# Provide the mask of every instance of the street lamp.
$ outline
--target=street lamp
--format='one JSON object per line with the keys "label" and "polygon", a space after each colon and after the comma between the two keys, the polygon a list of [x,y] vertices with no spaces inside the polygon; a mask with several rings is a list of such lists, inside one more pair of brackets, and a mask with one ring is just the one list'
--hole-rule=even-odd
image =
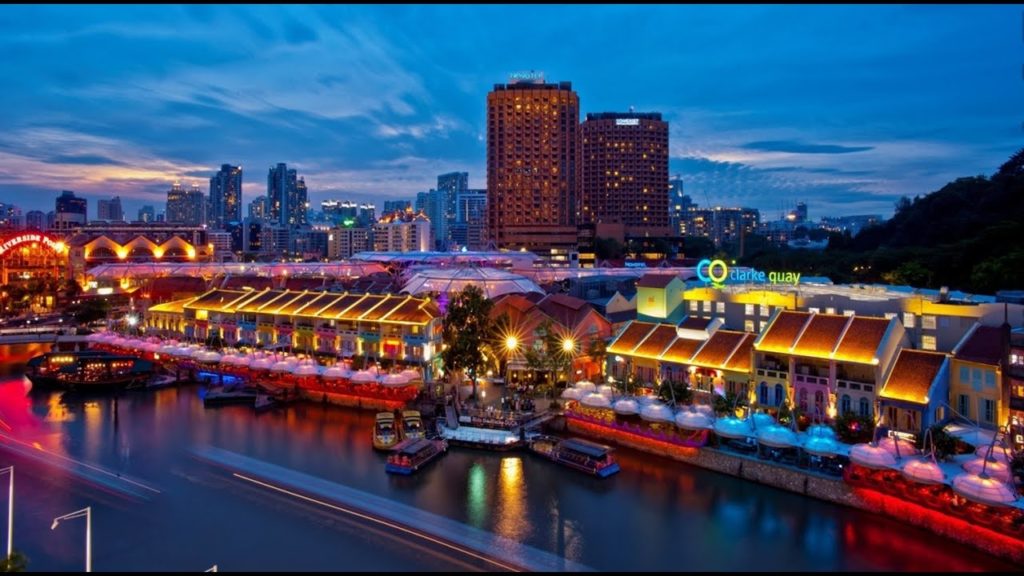
{"label": "street lamp", "polygon": [[7,472],[10,474],[9,491],[8,521],[7,555],[9,560],[13,551],[13,507],[14,485],[14,466],[12,465],[7,467],[0,469],[0,474]]}
{"label": "street lamp", "polygon": [[503,374],[506,384],[506,386],[510,384],[509,379],[510,360],[514,357],[519,345],[519,339],[514,335],[510,335],[505,338],[506,360],[505,370]]}
{"label": "street lamp", "polygon": [[55,530],[62,520],[68,520],[84,516],[86,517],[86,572],[91,572],[92,565],[91,558],[91,506],[86,508],[55,518],[51,526],[51,530]]}

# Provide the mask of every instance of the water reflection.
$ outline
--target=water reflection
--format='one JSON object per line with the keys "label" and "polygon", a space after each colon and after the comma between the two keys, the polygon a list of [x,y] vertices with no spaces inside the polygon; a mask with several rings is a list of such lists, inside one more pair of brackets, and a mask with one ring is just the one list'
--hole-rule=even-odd
{"label": "water reflection", "polygon": [[[109,570],[172,568],[189,569],[209,564],[214,556],[223,567],[254,562],[259,569],[275,569],[277,559],[252,560],[252,550],[264,545],[311,552],[282,555],[280,568],[304,570],[369,569],[424,570],[422,554],[406,557],[408,546],[355,530],[339,535],[337,524],[325,533],[323,518],[279,502],[241,495],[230,479],[211,480],[215,472],[187,456],[188,449],[201,444],[219,447],[418,507],[603,570],[957,570],[1009,568],[980,553],[900,524],[683,464],[622,449],[615,452],[623,471],[607,479],[597,479],[527,453],[490,453],[456,448],[411,478],[385,474],[384,455],[371,450],[373,413],[311,403],[257,415],[241,405],[204,410],[199,387],[168,388],[154,392],[125,393],[117,399],[97,397],[63,405],[58,394],[26,394],[21,376],[0,381],[0,416],[17,439],[161,486],[161,498],[139,505],[109,504],[96,518],[97,565]],[[31,527],[56,507],[49,519],[98,499],[93,488],[82,488],[81,477],[58,470],[34,494],[27,488],[21,511],[36,510],[25,522],[25,545],[36,570],[80,570],[81,545],[54,553],[48,526]],[[7,453],[0,450],[0,465],[6,465]],[[237,542],[222,535],[238,534]]]}

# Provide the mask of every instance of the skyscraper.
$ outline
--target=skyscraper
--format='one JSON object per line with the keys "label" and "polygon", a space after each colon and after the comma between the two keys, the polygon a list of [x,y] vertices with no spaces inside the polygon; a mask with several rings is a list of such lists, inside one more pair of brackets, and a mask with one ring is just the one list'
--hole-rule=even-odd
{"label": "skyscraper", "polygon": [[271,167],[268,174],[268,190],[267,195],[270,221],[289,228],[304,226],[307,222],[307,214],[308,194],[304,179],[298,177],[295,169],[288,169],[285,163],[279,163],[275,167]]}
{"label": "skyscraper", "polygon": [[668,198],[665,192],[668,182],[668,123],[662,120],[660,113],[628,113],[589,113],[581,126],[582,165],[580,217],[582,223],[612,223],[624,225],[625,236],[664,236],[669,234]]}
{"label": "skyscraper", "polygon": [[385,200],[383,206],[383,213],[386,214],[398,211],[404,211],[412,208],[412,202],[408,200]]}
{"label": "skyscraper", "polygon": [[209,195],[210,211],[208,215],[208,222],[213,229],[224,229],[227,222],[241,221],[242,179],[242,167],[223,164],[220,169],[210,180],[210,188]]}
{"label": "skyscraper", "polygon": [[248,204],[248,214],[249,218],[261,221],[265,221],[268,217],[269,212],[268,205],[268,199],[266,195],[261,195]]}
{"label": "skyscraper", "polygon": [[46,214],[41,211],[34,210],[26,213],[25,218],[25,228],[31,230],[38,230],[43,231],[48,230]]}
{"label": "skyscraper", "polygon": [[149,223],[155,221],[155,211],[153,205],[144,205],[138,212],[138,221]]}
{"label": "skyscraper", "polygon": [[167,195],[166,221],[172,223],[179,223],[189,226],[200,226],[206,224],[206,199],[201,190],[196,185],[187,191],[176,181]]}
{"label": "skyscraper", "polygon": [[689,195],[686,195],[684,191],[684,183],[681,177],[677,175],[669,181],[668,199],[669,205],[669,223],[672,230],[672,235],[678,235],[682,234],[682,230],[681,225],[693,203]]}
{"label": "skyscraper", "polygon": [[124,221],[124,216],[119,195],[109,199],[100,199],[97,203],[97,219],[105,221],[116,222]]}
{"label": "skyscraper", "polygon": [[73,191],[65,191],[55,200],[55,212],[53,229],[58,231],[65,232],[83,225],[87,224],[87,199],[75,196]]}
{"label": "skyscraper", "polygon": [[464,193],[468,188],[468,172],[453,172],[439,175],[437,179],[437,193],[434,199],[436,203],[431,220],[436,245],[439,250],[447,250],[451,237],[451,228],[456,219],[456,205],[459,194]]}
{"label": "skyscraper", "polygon": [[514,75],[508,84],[496,84],[487,99],[487,182],[488,236],[500,248],[526,248],[547,257],[553,250],[562,252],[574,249],[576,242],[576,206],[578,162],[579,99],[570,82],[546,83],[541,75]]}

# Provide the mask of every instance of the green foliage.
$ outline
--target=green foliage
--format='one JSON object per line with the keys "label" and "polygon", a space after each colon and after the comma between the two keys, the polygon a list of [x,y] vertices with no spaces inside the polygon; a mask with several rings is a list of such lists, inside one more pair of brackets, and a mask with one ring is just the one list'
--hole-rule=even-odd
{"label": "green foliage", "polygon": [[[937,424],[931,427],[931,440],[934,442],[936,459],[943,460],[958,453],[958,446],[960,441],[955,437],[950,435],[944,430],[943,426]],[[921,434],[917,436],[916,447],[919,449],[924,449],[925,438],[926,434]]]}
{"label": "green foliage", "polygon": [[0,560],[0,572],[22,572],[26,571],[28,560],[26,556],[17,550],[13,550],[10,556],[7,556]]}
{"label": "green foliage", "polygon": [[847,412],[837,417],[833,425],[838,438],[844,443],[851,444],[870,442],[873,438],[875,424],[871,418],[866,416],[861,416],[853,412]]}
{"label": "green foliage", "polygon": [[602,383],[604,382],[605,366],[607,355],[607,345],[604,339],[598,337],[590,340],[586,353],[592,361],[597,363],[600,367],[600,379]]}
{"label": "green foliage", "polygon": [[544,372],[551,372],[553,379],[557,382],[562,373],[570,367],[572,357],[562,349],[562,338],[553,328],[553,324],[550,319],[546,319],[537,327],[541,335],[540,346],[527,349],[524,354],[528,369]]}
{"label": "green foliage", "polygon": [[685,382],[664,380],[658,388],[658,397],[664,401],[669,403],[673,402],[677,405],[689,405],[692,401],[692,391]]}
{"label": "green foliage", "polygon": [[469,374],[473,384],[473,392],[474,398],[478,374],[485,364],[483,347],[492,336],[490,313],[494,303],[486,298],[480,288],[474,285],[469,285],[451,300],[443,325],[442,339],[445,346],[441,353],[444,368],[447,373],[462,371]]}
{"label": "green foliage", "polygon": [[734,407],[738,407],[746,405],[745,396],[740,396],[728,390],[724,396],[716,393],[713,400],[713,408],[716,415],[723,416],[731,413],[734,409]]}

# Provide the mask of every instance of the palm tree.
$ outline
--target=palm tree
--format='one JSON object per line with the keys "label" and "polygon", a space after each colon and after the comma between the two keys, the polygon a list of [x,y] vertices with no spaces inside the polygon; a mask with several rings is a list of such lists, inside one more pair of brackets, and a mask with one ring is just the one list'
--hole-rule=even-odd
{"label": "palm tree", "polygon": [[17,550],[13,550],[10,556],[4,557],[0,562],[0,572],[22,572],[26,570],[28,560],[26,556]]}

